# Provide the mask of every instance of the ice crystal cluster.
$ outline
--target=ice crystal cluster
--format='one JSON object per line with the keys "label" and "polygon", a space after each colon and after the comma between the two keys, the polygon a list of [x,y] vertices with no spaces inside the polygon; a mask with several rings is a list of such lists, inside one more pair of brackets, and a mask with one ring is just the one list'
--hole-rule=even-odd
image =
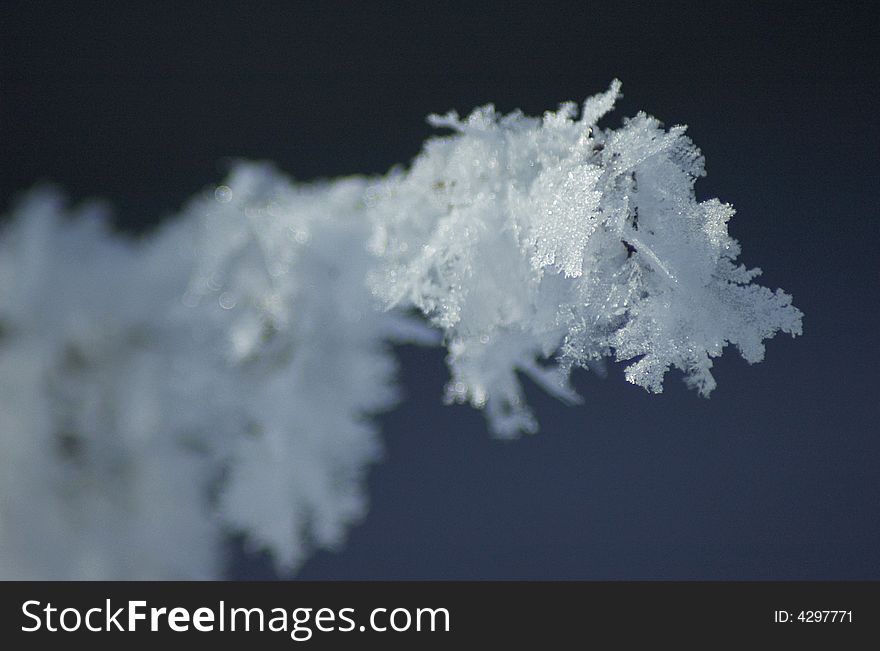
{"label": "ice crystal cluster", "polygon": [[677,368],[702,395],[713,390],[712,359],[733,343],[749,363],[763,359],[763,340],[780,331],[799,335],[802,318],[787,294],[751,283],[759,271],[736,264],[740,246],[726,231],[733,208],[716,200],[696,201],[693,184],[704,173],[702,156],[680,127],[666,128],[642,112],[615,129],[596,124],[613,107],[621,85],[615,81],[607,92],[535,119],[516,112],[502,117],[486,105],[463,120],[453,113],[429,119],[452,134],[430,139],[410,167],[379,178],[351,178],[318,184],[294,184],[268,164],[239,163],[222,184],[199,195],[155,233],[139,241],[111,232],[100,205],[68,211],[59,195],[45,189],[33,191],[18,204],[0,233],[0,577],[5,578],[216,578],[224,574],[224,536],[239,531],[254,548],[269,550],[281,571],[292,572],[317,548],[335,548],[365,512],[364,473],[383,450],[373,417],[398,401],[391,343],[444,344],[451,373],[445,398],[484,409],[492,432],[504,438],[538,429],[519,382],[522,373],[565,402],[581,400],[568,383],[571,371],[609,358],[628,361],[626,380],[660,393],[667,370]]}
{"label": "ice crystal cluster", "polygon": [[710,361],[729,343],[735,344],[748,362],[761,361],[764,351],[762,340],[780,331],[799,334],[801,317],[787,294],[750,283],[761,270],[736,265],[740,245],[726,232],[733,208],[716,200],[697,202],[693,190],[695,180],[704,174],[702,155],[679,126],[666,131],[657,120],[640,112],[617,129],[599,128],[596,121],[613,108],[621,84],[615,81],[606,93],[588,99],[581,111],[571,102],[537,120],[517,113],[499,117],[491,106],[480,108],[463,120],[453,113],[429,117],[432,124],[453,129],[455,135],[430,141],[408,171],[381,181],[371,193],[372,249],[382,261],[380,271],[373,276],[373,290],[390,306],[416,306],[444,333],[453,378],[447,389],[447,399],[486,408],[492,430],[503,437],[538,428],[523,399],[516,372],[523,372],[563,400],[577,400],[567,382],[571,368],[609,357],[633,361],[626,369],[627,380],[658,393],[670,367],[682,369],[688,383],[707,396],[715,386]]}

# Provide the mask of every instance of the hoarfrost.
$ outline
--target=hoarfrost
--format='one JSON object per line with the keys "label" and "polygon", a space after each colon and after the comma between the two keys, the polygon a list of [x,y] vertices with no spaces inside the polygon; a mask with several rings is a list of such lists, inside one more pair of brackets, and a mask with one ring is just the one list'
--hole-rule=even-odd
{"label": "hoarfrost", "polygon": [[377,179],[351,178],[316,184],[295,184],[268,164],[239,163],[223,183],[191,200],[180,216],[140,242],[110,233],[99,207],[84,207],[71,216],[53,191],[32,191],[0,233],[0,576],[4,578],[211,578],[223,575],[222,539],[227,531],[243,532],[251,547],[270,550],[280,570],[292,572],[317,548],[336,548],[366,511],[365,470],[383,451],[373,417],[398,401],[391,342],[439,343],[435,332],[409,314],[420,311],[441,334],[451,373],[445,399],[485,409],[493,433],[504,438],[539,429],[525,401],[519,373],[568,404],[582,400],[569,385],[573,367],[600,367],[605,358],[627,361],[626,380],[658,393],[669,368],[681,369],[688,384],[705,396],[715,388],[711,361],[732,343],[750,364],[764,359],[764,340],[778,332],[801,333],[801,315],[787,294],[752,283],[760,271],[736,264],[741,247],[726,231],[734,209],[716,199],[697,202],[693,183],[704,174],[703,157],[679,125],[668,129],[641,112],[614,130],[597,126],[621,94],[619,81],[580,107],[570,102],[538,118],[497,114],[490,104],[463,119],[453,113],[428,119],[453,134],[430,139],[410,167]]}

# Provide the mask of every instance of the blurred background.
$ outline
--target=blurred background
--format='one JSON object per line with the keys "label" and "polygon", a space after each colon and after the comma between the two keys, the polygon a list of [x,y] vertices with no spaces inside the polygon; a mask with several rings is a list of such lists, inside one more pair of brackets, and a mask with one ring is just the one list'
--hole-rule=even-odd
{"label": "blurred background", "polygon": [[[643,109],[670,125],[684,123],[707,159],[708,176],[697,183],[698,198],[718,197],[738,209],[729,230],[743,245],[742,263],[764,269],[761,284],[785,289],[804,313],[804,337],[769,340],[766,361],[751,368],[731,349],[715,365],[719,386],[709,401],[698,397],[672,372],[660,397],[626,383],[619,367],[610,366],[607,378],[576,373],[585,405],[568,408],[528,386],[542,432],[513,442],[490,439],[481,414],[467,407],[441,405],[446,372],[441,350],[400,347],[403,405],[380,418],[386,444],[385,460],[369,472],[370,513],[339,552],[319,552],[297,574],[302,579],[880,579],[880,441],[876,392],[878,300],[877,186],[878,170],[878,14],[870,3],[528,3],[229,2],[209,5],[164,2],[113,4],[4,1],[0,6],[0,207],[6,213],[18,192],[48,179],[77,199],[100,196],[114,205],[120,229],[145,233],[203,187],[220,182],[232,158],[268,159],[300,181],[354,174],[380,174],[413,158],[430,132],[425,115],[494,102],[503,113],[518,108],[531,115],[604,90],[613,77],[622,79],[624,98],[605,126]],[[270,563],[232,543],[234,578],[271,578]]]}

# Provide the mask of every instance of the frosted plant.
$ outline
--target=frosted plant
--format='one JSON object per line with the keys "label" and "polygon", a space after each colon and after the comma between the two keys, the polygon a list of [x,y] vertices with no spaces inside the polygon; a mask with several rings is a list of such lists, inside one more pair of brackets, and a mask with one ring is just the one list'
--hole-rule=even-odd
{"label": "frosted plant", "polygon": [[[679,126],[668,130],[641,112],[616,130],[597,126],[620,94],[616,81],[607,92],[532,119],[517,112],[501,117],[488,105],[461,119],[453,113],[429,119],[453,135],[430,139],[411,167],[376,179],[352,178],[317,184],[293,184],[268,164],[238,164],[223,184],[194,198],[178,217],[139,242],[111,234],[95,206],[67,217],[56,194],[33,192],[0,233],[0,574],[4,578],[209,578],[222,576],[224,535],[241,531],[253,548],[269,550],[280,571],[292,572],[317,548],[336,548],[365,511],[364,470],[381,455],[381,442],[371,418],[398,400],[390,342],[437,343],[440,330],[452,372],[445,397],[485,409],[493,433],[507,438],[538,429],[517,376],[522,372],[564,402],[580,401],[568,382],[573,367],[592,367],[607,358],[629,361],[626,378],[657,393],[668,370],[674,367],[704,396],[713,390],[712,359],[733,343],[749,363],[763,359],[763,340],[780,331],[799,334],[802,316],[785,293],[751,284],[758,272],[736,264],[740,246],[726,232],[733,208],[716,200],[696,202],[693,185],[704,172],[702,156]],[[411,319],[413,309],[428,318],[435,331]]]}
{"label": "frosted plant", "polygon": [[494,433],[506,437],[538,428],[523,399],[516,371],[523,372],[562,400],[578,400],[567,382],[572,366],[587,366],[606,357],[634,361],[626,368],[626,379],[656,393],[662,391],[663,376],[671,366],[683,370],[687,382],[707,396],[715,386],[710,361],[731,342],[749,363],[762,360],[763,340],[781,330],[795,335],[801,332],[801,316],[786,294],[749,283],[760,272],[735,265],[740,245],[726,233],[733,208],[716,200],[696,202],[692,186],[704,174],[703,157],[679,125],[666,132],[658,121],[640,112],[616,130],[598,128],[596,122],[613,107],[621,86],[616,80],[607,92],[586,100],[578,120],[578,107],[570,102],[536,120],[516,113],[498,117],[491,105],[476,110],[464,121],[453,113],[429,118],[433,125],[453,129],[454,135],[430,140],[410,169],[378,182],[370,189],[373,250],[385,263],[373,277],[373,291],[390,306],[415,306],[444,332],[452,375],[446,398],[486,408]]}

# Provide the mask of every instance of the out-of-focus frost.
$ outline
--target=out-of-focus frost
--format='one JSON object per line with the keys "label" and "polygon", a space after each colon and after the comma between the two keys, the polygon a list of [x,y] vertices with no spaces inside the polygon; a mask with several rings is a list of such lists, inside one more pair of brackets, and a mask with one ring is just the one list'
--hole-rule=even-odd
{"label": "out-of-focus frost", "polygon": [[200,430],[189,430],[187,414],[198,408],[195,382],[185,368],[192,347],[173,321],[174,288],[188,272],[188,259],[169,249],[158,259],[151,247],[138,247],[110,235],[98,210],[86,208],[68,217],[59,198],[49,191],[33,192],[19,208],[0,238],[0,478],[0,576],[6,579],[119,579],[212,578],[221,571],[219,531],[207,507],[207,487],[213,471],[196,439],[211,422],[198,423]]}
{"label": "out-of-focus frost", "polygon": [[451,372],[446,398],[485,409],[493,433],[507,438],[539,427],[524,401],[519,372],[565,402],[581,401],[568,382],[573,366],[592,367],[606,357],[629,361],[626,379],[657,393],[672,366],[704,396],[713,389],[712,360],[731,342],[750,363],[763,359],[763,340],[780,331],[799,334],[802,316],[786,294],[751,283],[758,272],[736,264],[740,246],[726,232],[733,208],[716,200],[696,202],[692,185],[703,173],[703,157],[679,126],[668,130],[641,112],[615,130],[596,126],[620,94],[616,80],[607,92],[538,117],[500,116],[488,105],[467,116],[431,116],[432,125],[453,130],[453,135],[431,139],[409,169],[378,179],[352,178],[317,184],[293,184],[268,164],[238,164],[222,184],[194,198],[177,218],[137,243],[109,232],[97,206],[67,214],[60,198],[49,190],[34,191],[18,206],[0,234],[0,570],[1,578],[215,578],[223,575],[223,535],[240,531],[253,548],[269,550],[281,571],[294,571],[315,548],[335,548],[365,512],[364,470],[382,454],[373,416],[398,400],[390,342],[436,343],[431,330],[407,314],[420,311],[442,334]]}
{"label": "out-of-focus frost", "polygon": [[398,394],[393,382],[395,363],[387,342],[436,343],[429,328],[402,315],[378,310],[364,280],[373,259],[365,247],[368,225],[362,214],[363,180],[295,188],[267,165],[239,165],[222,188],[194,200],[181,216],[145,242],[134,244],[106,232],[103,218],[93,211],[67,216],[56,196],[37,192],[19,207],[0,240],[0,441],[3,445],[0,514],[0,575],[7,578],[216,578],[223,573],[223,532],[242,531],[252,547],[271,551],[281,571],[293,572],[314,548],[335,548],[365,511],[364,469],[381,455],[381,442],[369,416],[393,406]]}
{"label": "out-of-focus frost", "polygon": [[191,203],[185,217],[198,222],[197,266],[186,295],[189,302],[204,312],[203,319],[220,323],[227,336],[220,346],[237,377],[237,410],[244,429],[231,443],[228,474],[219,492],[218,515],[230,527],[245,534],[255,547],[271,549],[281,568],[296,568],[312,548],[339,546],[349,526],[364,515],[367,501],[363,489],[364,467],[382,454],[378,432],[367,416],[391,408],[398,397],[393,381],[395,363],[387,348],[387,341],[433,341],[429,330],[399,314],[378,311],[364,281],[374,261],[365,247],[369,225],[363,214],[364,179],[348,179],[326,184],[295,186],[268,165],[239,165],[227,180],[222,197],[212,193]]}

